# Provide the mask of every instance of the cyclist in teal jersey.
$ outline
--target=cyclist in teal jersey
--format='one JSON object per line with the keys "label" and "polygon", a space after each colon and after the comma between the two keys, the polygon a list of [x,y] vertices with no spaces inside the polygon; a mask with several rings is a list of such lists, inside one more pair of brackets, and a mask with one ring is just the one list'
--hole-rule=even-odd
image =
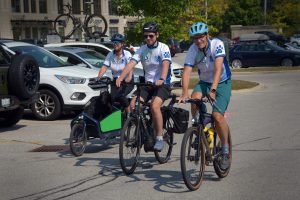
{"label": "cyclist in teal jersey", "polygon": [[[114,81],[118,78],[126,65],[130,60],[132,56],[130,52],[123,49],[123,48],[125,44],[125,37],[121,34],[114,34],[111,39],[114,45],[114,50],[112,51],[107,55],[103,65],[99,71],[98,76],[98,77],[102,77],[108,68],[110,68],[112,72],[112,74]],[[111,93],[113,100],[118,102],[122,105],[121,106],[125,108],[126,113],[130,113],[130,109],[129,102],[126,96],[133,90],[133,86],[131,85],[123,85],[119,88],[114,85],[116,84],[112,84],[111,87]],[[125,82],[130,82],[134,79],[132,79],[133,74],[131,70],[130,73],[126,77]]]}
{"label": "cyclist in teal jersey", "polygon": [[[151,111],[153,119],[156,136],[156,142],[154,146],[154,150],[160,151],[164,148],[163,133],[163,119],[161,111],[161,107],[164,101],[168,99],[170,92],[169,88],[171,77],[171,70],[170,66],[171,62],[171,56],[169,48],[167,45],[157,40],[159,36],[159,29],[158,25],[154,22],[148,22],[143,25],[143,33],[144,39],[146,44],[140,47],[126,66],[120,76],[116,81],[116,85],[120,86],[121,82],[125,77],[133,68],[138,62],[142,63],[145,74],[145,82],[153,84],[159,87],[141,87],[141,101],[146,102],[151,99]],[[134,98],[132,102],[134,102]]]}
{"label": "cyclist in teal jersey", "polygon": [[[222,146],[222,153],[219,159],[221,168],[225,170],[229,167],[230,163],[229,157],[228,134],[229,128],[224,116],[224,115],[229,103],[231,95],[231,72],[226,56],[224,45],[222,41],[218,39],[210,39],[208,33],[208,28],[207,24],[200,22],[192,24],[189,30],[189,36],[192,38],[193,42],[188,51],[185,60],[182,81],[183,86],[180,101],[183,101],[189,97],[188,90],[190,75],[193,67],[197,67],[200,81],[195,87],[190,98],[197,99],[209,95],[215,102],[213,109],[212,115],[215,119],[217,131],[221,140]],[[192,105],[191,110],[192,116],[194,117],[197,111],[196,105]]]}

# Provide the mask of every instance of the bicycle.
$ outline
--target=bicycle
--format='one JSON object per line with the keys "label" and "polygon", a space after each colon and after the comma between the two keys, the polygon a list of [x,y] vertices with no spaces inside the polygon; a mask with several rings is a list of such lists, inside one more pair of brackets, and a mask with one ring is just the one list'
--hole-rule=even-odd
{"label": "bicycle", "polygon": [[[196,105],[199,111],[198,112],[193,123],[193,126],[189,128],[185,133],[182,142],[180,159],[182,176],[185,184],[190,190],[198,190],[202,182],[205,169],[205,165],[210,165],[208,164],[213,163],[214,169],[219,178],[223,178],[227,176],[230,170],[230,166],[226,169],[222,170],[219,165],[219,161],[221,150],[221,143],[215,127],[215,123],[211,113],[207,113],[205,104],[208,100],[211,106],[217,106],[215,101],[214,103],[211,98],[207,96],[207,99],[190,99],[185,102],[191,103]],[[231,136],[229,131],[228,139],[229,147],[230,165],[232,160],[232,143]],[[193,165],[195,165],[193,169]]]}
{"label": "bicycle", "polygon": [[121,133],[119,149],[119,154],[120,164],[123,171],[126,175],[132,174],[137,167],[141,149],[143,145],[145,152],[154,152],[155,157],[157,161],[161,164],[166,163],[169,159],[171,155],[173,146],[177,143],[173,143],[174,137],[174,124],[171,117],[172,113],[172,109],[176,108],[172,106],[175,105],[176,95],[170,95],[171,100],[168,105],[161,108],[163,113],[164,123],[164,132],[163,137],[164,143],[164,147],[162,151],[154,151],[153,147],[155,143],[155,135],[153,129],[152,118],[150,110],[150,103],[141,103],[140,98],[140,87],[144,86],[151,87],[157,87],[152,84],[142,83],[133,83],[137,88],[135,109],[132,112],[130,117],[126,121],[124,125]]}
{"label": "bicycle", "polygon": [[[73,155],[77,156],[81,156],[84,152],[87,144],[87,140],[91,139],[98,138],[103,141],[109,141],[112,139],[120,136],[125,113],[124,114],[124,110],[118,102],[112,102],[113,109],[112,113],[103,119],[99,120],[86,111],[84,111],[77,116],[72,120],[70,125],[71,129],[69,141],[70,141],[70,149]],[[108,91],[108,87],[111,83],[110,79],[106,77],[103,77],[98,80],[96,78],[94,81],[90,80],[89,86],[93,88],[98,88],[105,91]],[[104,109],[102,108],[91,108],[94,109]]]}
{"label": "bicycle", "polygon": [[88,11],[93,3],[94,2],[84,2],[88,5],[87,7],[84,11],[80,11],[85,14],[85,17],[83,23],[79,17],[75,17],[71,12],[72,12],[72,7],[69,3],[63,6],[67,8],[67,13],[64,13],[60,15],[55,19],[54,24],[54,29],[55,31],[63,40],[68,39],[73,35],[76,30],[81,30],[83,29],[89,38],[99,38],[103,36],[104,36],[107,31],[108,25],[106,20],[102,15],[94,14],[88,14]]}

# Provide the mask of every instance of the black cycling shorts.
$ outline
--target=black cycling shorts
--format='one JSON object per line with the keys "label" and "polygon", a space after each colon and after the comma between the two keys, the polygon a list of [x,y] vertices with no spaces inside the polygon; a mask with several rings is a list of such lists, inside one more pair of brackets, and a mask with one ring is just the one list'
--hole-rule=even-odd
{"label": "black cycling shorts", "polygon": [[168,86],[155,87],[143,86],[140,88],[141,90],[140,96],[145,100],[143,101],[148,102],[152,97],[156,97],[156,96],[160,98],[164,101],[168,99],[170,95],[170,90]]}

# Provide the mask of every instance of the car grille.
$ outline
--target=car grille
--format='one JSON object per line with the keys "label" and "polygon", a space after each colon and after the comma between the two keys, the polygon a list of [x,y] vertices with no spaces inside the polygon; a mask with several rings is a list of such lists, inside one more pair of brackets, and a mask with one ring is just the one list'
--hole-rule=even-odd
{"label": "car grille", "polygon": [[176,78],[182,78],[183,70],[183,68],[179,68],[181,69],[174,69],[173,72]]}
{"label": "car grille", "polygon": [[101,83],[97,83],[94,78],[93,78],[89,79],[89,81],[88,85],[91,89],[96,90],[101,90],[105,89],[105,91],[108,87],[108,85],[106,84]]}

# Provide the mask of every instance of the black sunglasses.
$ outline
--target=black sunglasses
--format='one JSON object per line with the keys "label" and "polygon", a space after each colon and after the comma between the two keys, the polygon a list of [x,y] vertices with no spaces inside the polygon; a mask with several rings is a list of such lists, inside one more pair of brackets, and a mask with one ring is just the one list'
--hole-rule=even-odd
{"label": "black sunglasses", "polygon": [[147,35],[144,35],[144,37],[146,40],[149,36],[150,39],[154,38],[155,35],[151,34]]}

